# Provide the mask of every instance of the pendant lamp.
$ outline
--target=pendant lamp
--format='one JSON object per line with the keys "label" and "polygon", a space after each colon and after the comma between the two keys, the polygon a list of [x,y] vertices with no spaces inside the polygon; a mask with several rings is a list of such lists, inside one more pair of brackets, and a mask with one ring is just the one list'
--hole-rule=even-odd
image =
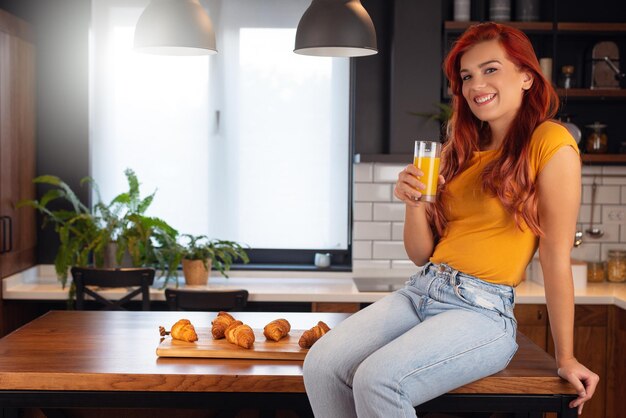
{"label": "pendant lamp", "polygon": [[297,28],[294,52],[303,55],[343,57],[354,57],[372,55],[377,53],[376,33],[372,20],[359,0],[312,0],[311,4],[302,17]]}
{"label": "pendant lamp", "polygon": [[198,0],[151,0],[136,24],[134,42],[134,49],[141,52],[164,55],[208,55],[217,53],[215,38],[212,21]]}

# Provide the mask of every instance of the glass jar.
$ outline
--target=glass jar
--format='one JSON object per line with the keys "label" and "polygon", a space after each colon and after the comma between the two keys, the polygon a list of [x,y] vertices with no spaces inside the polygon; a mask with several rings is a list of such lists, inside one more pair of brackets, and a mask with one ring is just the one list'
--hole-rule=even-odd
{"label": "glass jar", "polygon": [[593,125],[586,125],[586,127],[592,129],[586,139],[586,150],[588,153],[601,154],[606,153],[608,149],[608,138],[604,130],[606,127],[606,125],[596,121]]}
{"label": "glass jar", "polygon": [[608,273],[607,277],[610,282],[626,282],[626,250],[608,250],[608,260],[607,265],[608,269]]}
{"label": "glass jar", "polygon": [[591,283],[596,283],[605,281],[605,262],[587,262],[587,281]]}
{"label": "glass jar", "polygon": [[574,72],[574,66],[570,65],[566,65],[561,67],[561,75],[560,86],[565,89],[569,89],[575,87],[574,78],[573,76]]}

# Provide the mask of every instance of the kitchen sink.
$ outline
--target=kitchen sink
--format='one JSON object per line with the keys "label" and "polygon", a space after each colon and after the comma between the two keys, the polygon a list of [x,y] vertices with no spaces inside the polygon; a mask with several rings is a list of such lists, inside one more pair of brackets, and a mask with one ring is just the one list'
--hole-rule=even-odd
{"label": "kitchen sink", "polygon": [[409,277],[354,277],[353,280],[358,290],[362,292],[391,292],[403,288]]}

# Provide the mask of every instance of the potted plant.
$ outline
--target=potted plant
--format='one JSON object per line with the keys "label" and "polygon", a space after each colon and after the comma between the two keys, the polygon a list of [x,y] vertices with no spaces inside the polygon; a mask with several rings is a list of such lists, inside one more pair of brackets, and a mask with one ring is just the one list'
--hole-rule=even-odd
{"label": "potted plant", "polygon": [[416,116],[423,117],[427,118],[427,121],[438,121],[440,126],[440,135],[442,140],[445,140],[446,136],[447,129],[447,125],[452,115],[452,107],[447,103],[440,102],[432,104],[437,108],[437,112],[407,112],[410,114]]}
{"label": "potted plant", "polygon": [[[166,282],[175,276],[182,256],[176,243],[178,232],[161,219],[146,216],[145,212],[153,200],[155,192],[145,198],[140,197],[138,180],[133,170],[127,168],[125,172],[130,190],[116,196],[109,204],[103,203],[96,183],[90,178],[84,178],[80,184],[91,184],[96,193],[97,201],[92,210],[82,204],[70,187],[58,177],[49,175],[40,176],[34,179],[34,183],[45,184],[53,187],[44,194],[40,200],[28,200],[20,202],[18,206],[32,206],[44,215],[43,226],[53,223],[60,240],[59,248],[55,258],[55,269],[59,279],[65,288],[69,267],[74,266],[83,266],[93,265],[97,267],[105,266],[106,255],[113,246],[114,260],[109,260],[109,268],[121,265],[126,253],[132,267],[147,266],[158,268],[166,278]],[[71,208],[51,209],[51,203],[59,199],[69,202]]]}
{"label": "potted plant", "polygon": [[212,266],[219,271],[223,276],[228,278],[227,272],[234,261],[240,259],[245,263],[249,263],[249,258],[243,247],[239,244],[233,241],[210,239],[204,235],[196,235],[184,234],[181,236],[189,241],[182,247],[182,263],[185,280],[187,285],[206,285],[209,277]]}

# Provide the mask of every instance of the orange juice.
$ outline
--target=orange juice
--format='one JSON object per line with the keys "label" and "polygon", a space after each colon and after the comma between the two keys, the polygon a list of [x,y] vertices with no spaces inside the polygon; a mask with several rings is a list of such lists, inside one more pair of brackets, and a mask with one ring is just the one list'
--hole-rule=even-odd
{"label": "orange juice", "polygon": [[425,190],[421,191],[423,196],[422,196],[421,200],[432,202],[435,201],[435,197],[437,193],[437,187],[440,162],[440,157],[419,156],[414,158],[414,165],[425,174],[419,180],[426,185]]}

